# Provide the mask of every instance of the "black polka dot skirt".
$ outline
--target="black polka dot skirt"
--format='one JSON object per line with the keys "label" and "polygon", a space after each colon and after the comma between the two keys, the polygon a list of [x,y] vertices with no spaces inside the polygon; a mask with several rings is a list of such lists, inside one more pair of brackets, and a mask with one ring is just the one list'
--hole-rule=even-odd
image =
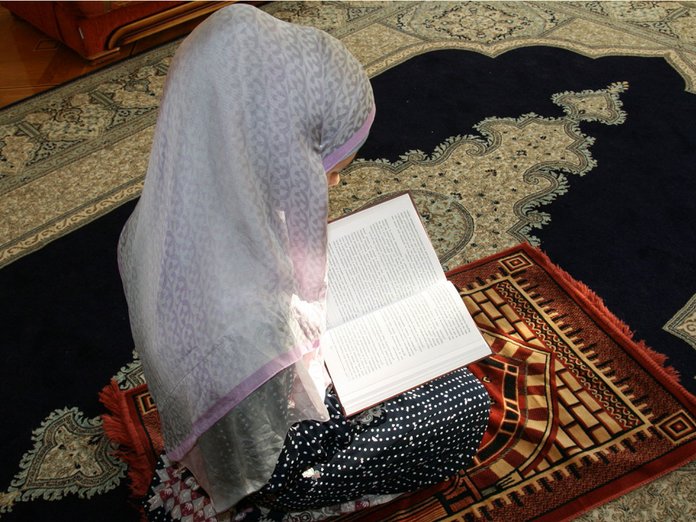
{"label": "black polka dot skirt", "polygon": [[410,492],[443,481],[469,466],[487,427],[490,409],[490,399],[484,387],[465,367],[426,383],[349,419],[342,414],[335,393],[329,388],[325,401],[331,417],[327,422],[305,421],[295,424],[288,432],[283,449],[271,478],[261,490],[242,501],[245,506],[259,506],[278,512],[295,512],[333,506],[365,496]]}

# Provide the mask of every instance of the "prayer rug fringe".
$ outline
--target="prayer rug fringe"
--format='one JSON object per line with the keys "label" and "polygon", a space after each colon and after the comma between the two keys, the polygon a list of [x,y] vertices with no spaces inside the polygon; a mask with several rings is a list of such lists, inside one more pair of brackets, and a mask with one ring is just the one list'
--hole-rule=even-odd
{"label": "prayer rug fringe", "polygon": [[538,251],[544,258],[545,262],[554,268],[559,277],[558,279],[575,289],[580,296],[595,308],[597,312],[623,336],[628,338],[646,354],[654,363],[658,365],[659,369],[671,379],[679,382],[681,377],[678,370],[672,366],[666,364],[668,358],[667,356],[652,349],[642,340],[634,338],[635,333],[627,324],[610,312],[601,298],[585,284],[572,278],[570,275],[557,265],[553,264],[545,253]]}
{"label": "prayer rug fringe", "polygon": [[[582,282],[574,278],[562,268],[554,263],[547,254],[537,247],[532,247],[525,243],[523,243],[500,252],[475,261],[465,266],[469,267],[484,264],[493,259],[517,252],[522,248],[550,272],[559,284],[578,300],[587,305],[588,311],[594,311],[594,315],[616,334],[628,342],[627,346],[633,345],[639,349],[633,353],[645,368],[657,374],[678,389],[681,393],[691,404],[696,405],[696,397],[683,387],[680,382],[681,376],[677,369],[667,364],[667,356],[649,347],[643,340],[635,339],[633,330],[624,322],[610,311],[605,304],[602,298]],[[448,276],[459,271],[464,267],[460,267],[447,272]]]}
{"label": "prayer rug fringe", "polygon": [[[667,364],[667,356],[651,348],[641,339],[635,339],[635,333],[629,326],[610,311],[605,304],[602,298],[582,282],[577,280],[559,266],[552,262],[546,253],[537,247],[534,251],[539,258],[540,263],[548,267],[556,276],[556,280],[563,284],[565,288],[589,305],[587,310],[594,310],[598,316],[602,319],[619,335],[639,349],[637,356],[644,355],[641,361],[646,369],[652,370],[683,391],[685,397],[689,399],[696,405],[696,398],[681,385],[680,380],[681,376],[677,369]],[[510,250],[518,249],[518,246]]]}
{"label": "prayer rug fringe", "polygon": [[152,471],[153,467],[148,457],[148,452],[140,443],[140,438],[128,412],[125,395],[113,379],[99,394],[99,400],[107,409],[110,413],[101,416],[105,433],[108,438],[118,444],[119,448],[115,451],[115,455],[124,461],[128,466],[129,487],[132,495],[137,498],[144,496],[147,492],[152,478]]}

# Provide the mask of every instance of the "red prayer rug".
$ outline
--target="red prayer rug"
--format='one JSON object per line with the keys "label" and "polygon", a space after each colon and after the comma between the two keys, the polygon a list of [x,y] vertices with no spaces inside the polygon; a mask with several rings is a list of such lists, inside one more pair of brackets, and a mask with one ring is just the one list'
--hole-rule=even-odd
{"label": "red prayer rug", "polygon": [[[632,339],[630,330],[615,317],[589,289],[552,264],[542,252],[524,244],[449,272],[448,274],[495,354],[469,367],[485,385],[493,401],[490,424],[473,465],[450,480],[383,505],[340,517],[340,521],[529,520],[556,521],[572,518],[683,465],[696,457],[696,399],[680,386],[672,372],[663,367],[664,357]],[[123,457],[129,464],[134,494],[145,495],[162,443],[156,409],[144,385],[124,392],[113,383],[102,392],[102,399],[112,413],[103,419],[107,434],[121,445]]]}

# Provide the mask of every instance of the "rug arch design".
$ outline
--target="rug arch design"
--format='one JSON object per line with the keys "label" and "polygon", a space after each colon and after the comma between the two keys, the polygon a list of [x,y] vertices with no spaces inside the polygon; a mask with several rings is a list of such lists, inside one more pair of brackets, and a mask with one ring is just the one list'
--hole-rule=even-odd
{"label": "rug arch design", "polygon": [[502,42],[486,46],[478,44],[450,42],[435,42],[414,44],[384,58],[367,65],[366,70],[371,78],[416,56],[434,51],[445,50],[459,50],[475,52],[491,58],[495,58],[503,54],[520,48],[533,46],[558,48],[573,52],[588,58],[597,58],[611,56],[619,56],[653,58],[662,58],[684,79],[685,91],[696,94],[696,64],[679,52],[669,49],[631,51],[621,50],[614,48],[603,48],[599,49],[575,43],[570,44],[547,38],[528,39],[522,45],[518,42]]}
{"label": "rug arch design", "polygon": [[16,474],[7,490],[0,493],[0,513],[10,512],[16,503],[40,499],[56,501],[72,494],[84,499],[104,493],[116,487],[126,475],[126,465],[113,454],[115,446],[103,436],[102,422],[100,418],[88,418],[76,407],[57,409],[48,415],[32,435],[34,447],[23,456],[19,464],[20,471]]}
{"label": "rug arch design", "polygon": [[[436,50],[455,49],[472,51],[494,58],[509,51],[523,47],[544,46],[560,48],[591,58],[612,56],[661,57],[683,78],[687,92],[696,93],[696,39],[690,34],[696,15],[687,7],[676,3],[650,2],[616,2],[609,6],[596,2],[580,6],[571,6],[541,2],[509,2],[458,4],[445,2],[407,7],[379,21],[382,29],[379,33],[372,27],[342,38],[357,55],[367,58],[364,62],[370,75],[376,75],[415,56]],[[373,46],[376,34],[383,38],[392,38],[399,50],[373,60],[364,48],[368,43]]]}
{"label": "rug arch design", "polygon": [[[104,71],[0,112],[0,158],[3,157],[4,138],[15,135],[13,149],[5,151],[14,162],[25,158],[27,165],[0,165],[0,196],[9,218],[0,229],[0,267],[5,265],[82,226],[139,195],[146,166],[162,79],[178,41],[129,61],[124,67]],[[607,56],[662,57],[683,77],[688,91],[696,93],[696,38],[693,30],[696,8],[683,4],[652,1],[609,6],[598,2],[568,4],[560,2],[499,2],[479,5],[482,12],[472,14],[482,25],[480,32],[464,35],[441,29],[471,14],[460,9],[448,11],[448,3],[429,2],[417,5],[397,2],[380,5],[346,2],[322,4],[272,3],[263,9],[285,20],[320,27],[342,40],[361,61],[372,77],[415,56],[435,50],[452,49],[468,50],[493,57],[520,47],[545,46],[560,48],[593,58]],[[65,143],[76,136],[63,136],[70,126],[70,119],[60,122],[61,110],[49,110],[60,107],[63,99],[83,100],[71,111],[86,120],[97,118],[99,113],[110,122],[104,126],[105,132],[85,141]],[[55,130],[50,139],[62,145],[35,162],[28,149],[42,145],[29,145],[23,129],[31,133],[36,125],[24,126],[25,120],[47,110],[52,122],[41,119],[41,126]],[[45,194],[62,193],[63,205],[53,208],[45,203]],[[126,119],[111,120],[110,111],[128,111]],[[441,25],[415,27],[429,18]],[[147,97],[139,96],[147,82],[152,93]],[[95,170],[103,175],[97,184],[92,180]],[[6,193],[3,187],[11,185],[14,189]]]}
{"label": "rug arch design", "polygon": [[330,218],[334,218],[407,190],[411,192],[444,267],[451,268],[480,258],[523,241],[537,246],[539,242],[533,231],[551,222],[552,216],[541,208],[568,191],[567,175],[583,176],[597,165],[589,150],[595,140],[581,131],[580,122],[591,121],[609,125],[621,125],[627,118],[619,95],[629,87],[625,82],[614,82],[605,89],[555,93],[551,99],[565,110],[562,118],[545,117],[530,112],[517,117],[489,117],[474,126],[479,135],[451,136],[430,154],[418,150],[408,151],[396,162],[385,160],[357,161],[345,170],[341,184],[333,189],[330,200]]}

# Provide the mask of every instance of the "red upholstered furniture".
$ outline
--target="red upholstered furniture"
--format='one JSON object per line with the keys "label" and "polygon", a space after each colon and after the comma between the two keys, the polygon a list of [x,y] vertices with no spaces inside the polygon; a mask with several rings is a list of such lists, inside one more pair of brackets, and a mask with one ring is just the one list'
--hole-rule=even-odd
{"label": "red upholstered furniture", "polygon": [[166,1],[34,1],[30,2],[2,1],[0,4],[14,14],[30,23],[41,31],[71,48],[87,59],[92,60],[100,59],[118,51],[121,46],[210,13],[233,2],[188,2]]}

